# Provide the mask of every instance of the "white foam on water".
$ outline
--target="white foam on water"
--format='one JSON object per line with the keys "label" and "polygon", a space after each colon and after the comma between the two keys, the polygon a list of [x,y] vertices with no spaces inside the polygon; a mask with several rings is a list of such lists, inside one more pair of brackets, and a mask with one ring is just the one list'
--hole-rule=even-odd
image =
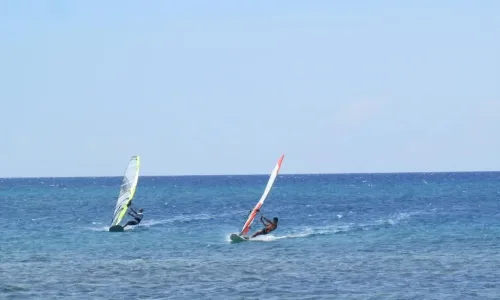
{"label": "white foam on water", "polygon": [[[397,213],[386,218],[376,220],[371,222],[358,223],[339,223],[322,226],[297,228],[284,235],[275,235],[271,234],[265,235],[261,235],[249,240],[249,241],[262,242],[270,242],[284,239],[305,238],[320,235],[328,235],[352,232],[362,230],[371,230],[385,226],[396,226],[400,223],[411,218],[411,216],[419,214],[421,212],[403,212],[401,213]],[[226,240],[230,242],[229,235],[228,235]],[[336,216],[340,219],[342,215]]]}

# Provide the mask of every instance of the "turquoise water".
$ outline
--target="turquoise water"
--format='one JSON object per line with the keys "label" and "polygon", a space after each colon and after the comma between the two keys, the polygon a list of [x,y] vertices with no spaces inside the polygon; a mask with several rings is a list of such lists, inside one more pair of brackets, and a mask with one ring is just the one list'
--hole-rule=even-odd
{"label": "turquoise water", "polygon": [[[107,233],[122,178],[68,178],[0,179],[0,210],[2,217],[0,248],[0,298],[5,299],[459,299],[500,299],[500,231],[500,173],[427,173],[420,174],[286,175],[280,175],[262,210],[267,218],[279,216],[280,224],[276,231],[253,241],[233,244],[229,240],[229,235],[240,230],[248,212],[258,200],[269,176],[140,177],[134,205],[145,209],[145,216],[141,225],[121,233]],[[252,232],[261,228],[255,222]]]}

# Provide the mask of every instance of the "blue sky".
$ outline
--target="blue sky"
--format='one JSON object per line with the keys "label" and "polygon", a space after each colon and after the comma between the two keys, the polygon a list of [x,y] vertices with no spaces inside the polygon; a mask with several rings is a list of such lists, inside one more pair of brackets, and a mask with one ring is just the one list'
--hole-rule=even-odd
{"label": "blue sky", "polygon": [[131,155],[142,155],[142,175],[229,174],[264,174],[270,172],[282,152],[286,155],[281,173],[402,172],[500,170],[500,2],[494,1],[173,1],[8,1],[0,1],[0,89],[3,166],[0,170],[0,177],[59,176],[121,176]]}

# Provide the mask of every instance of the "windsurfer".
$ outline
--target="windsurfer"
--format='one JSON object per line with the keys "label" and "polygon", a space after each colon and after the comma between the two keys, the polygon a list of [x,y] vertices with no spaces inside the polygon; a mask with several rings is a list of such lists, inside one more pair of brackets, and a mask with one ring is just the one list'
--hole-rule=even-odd
{"label": "windsurfer", "polygon": [[252,238],[253,238],[259,235],[264,235],[269,233],[273,231],[277,228],[278,224],[278,218],[276,217],[273,218],[273,221],[271,221],[263,216],[261,216],[260,220],[263,224],[265,227],[262,229],[254,233],[251,237]]}
{"label": "windsurfer", "polygon": [[130,211],[134,212],[132,213],[128,212],[129,215],[135,219],[133,220],[131,220],[126,223],[123,227],[124,228],[127,226],[138,225],[141,221],[143,217],[143,210],[141,207],[137,213],[133,208],[129,207]]}

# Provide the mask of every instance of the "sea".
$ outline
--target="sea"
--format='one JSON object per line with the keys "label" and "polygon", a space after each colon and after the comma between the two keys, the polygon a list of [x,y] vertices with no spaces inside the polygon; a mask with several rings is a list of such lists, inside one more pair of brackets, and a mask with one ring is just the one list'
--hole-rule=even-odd
{"label": "sea", "polygon": [[[248,214],[262,195],[269,175],[239,176],[189,176],[155,177],[141,176],[132,206],[145,209],[142,224],[118,233],[108,231],[119,191],[121,177],[0,179],[0,299],[500,299],[500,172],[470,172],[466,173],[442,173],[279,175],[261,211],[266,218],[279,217],[279,226],[274,232],[245,242],[231,243],[229,235],[240,231]],[[250,232],[258,231],[262,226],[256,219]]]}

